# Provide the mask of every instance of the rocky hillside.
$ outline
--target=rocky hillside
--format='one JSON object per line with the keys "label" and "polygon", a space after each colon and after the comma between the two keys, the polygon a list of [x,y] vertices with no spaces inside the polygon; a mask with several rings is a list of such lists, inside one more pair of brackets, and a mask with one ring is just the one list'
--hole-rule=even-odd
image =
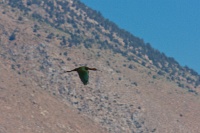
{"label": "rocky hillside", "polygon": [[[108,132],[115,133],[127,132],[134,133],[145,132],[143,133],[156,132],[193,133],[200,132],[198,128],[200,122],[199,113],[199,104],[200,76],[193,70],[181,66],[172,58],[167,57],[162,53],[152,48],[150,44],[147,44],[142,40],[119,28],[113,23],[103,18],[101,14],[87,7],[79,1],[75,0],[42,0],[9,0],[0,2],[0,60],[2,64],[8,72],[15,73],[15,78],[24,77],[22,81],[27,84],[31,81],[30,90],[24,89],[23,85],[17,86],[17,81],[12,83],[16,90],[21,90],[20,92],[26,94],[26,98],[29,99],[33,93],[39,93],[38,98],[43,98],[54,97],[58,101],[53,102],[46,100],[49,111],[54,108],[55,114],[51,119],[44,119],[48,122],[54,121],[57,124],[56,118],[76,123],[77,117],[70,115],[72,117],[57,117],[61,110],[59,106],[69,105],[72,114],[73,109],[86,116],[84,118],[87,124],[92,126],[91,121],[95,122],[107,129]],[[86,86],[82,85],[76,73],[59,74],[66,70],[70,70],[78,66],[87,64],[89,66],[98,68],[102,72],[90,72],[90,83]],[[30,108],[34,108],[35,104],[27,102],[23,104]],[[43,119],[33,119],[33,122],[43,122]],[[57,132],[66,132],[67,128],[60,131],[58,128]],[[84,129],[85,125],[76,128]],[[42,104],[43,99],[36,102]],[[7,83],[3,90],[9,87]],[[35,114],[34,118],[41,115]],[[4,124],[6,119],[1,119]],[[4,97],[10,93],[7,91]],[[24,126],[24,122],[18,124]],[[13,103],[17,104],[14,98]],[[91,127],[91,132],[95,131]],[[4,108],[0,107],[5,113]],[[5,78],[8,78],[5,73]],[[15,118],[10,117],[10,120]],[[2,128],[3,131],[7,129]],[[62,102],[58,100],[62,99]]]}
{"label": "rocky hillside", "polygon": [[0,87],[0,133],[56,133],[54,132],[61,133],[104,133],[107,131],[98,124],[93,121],[93,120],[86,117],[68,105],[61,99],[54,96],[50,95],[43,90],[34,82],[33,82],[23,75],[19,75],[14,71],[8,68],[3,64],[4,60],[0,60],[0,72],[1,74],[0,81],[1,82]]}

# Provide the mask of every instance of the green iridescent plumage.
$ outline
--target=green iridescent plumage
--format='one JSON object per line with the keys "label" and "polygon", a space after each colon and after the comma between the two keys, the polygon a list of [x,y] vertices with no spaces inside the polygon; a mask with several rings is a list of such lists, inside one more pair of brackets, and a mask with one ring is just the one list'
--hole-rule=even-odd
{"label": "green iridescent plumage", "polygon": [[86,84],[87,86],[89,79],[89,70],[97,71],[97,69],[95,68],[90,68],[85,66],[81,66],[83,67],[76,68],[70,71],[64,71],[66,72],[70,72],[77,71],[79,76],[79,77],[85,86]]}

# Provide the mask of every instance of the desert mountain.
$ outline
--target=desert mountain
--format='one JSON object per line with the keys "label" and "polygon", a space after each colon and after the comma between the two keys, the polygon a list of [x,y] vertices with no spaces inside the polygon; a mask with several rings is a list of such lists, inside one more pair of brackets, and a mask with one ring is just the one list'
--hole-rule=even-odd
{"label": "desert mountain", "polygon": [[0,71],[1,75],[0,80],[1,84],[0,85],[0,119],[0,133],[42,133],[40,132],[49,133],[53,133],[57,132],[62,133],[102,133],[106,132],[99,124],[95,124],[95,122],[87,117],[86,117],[65,103],[62,99],[54,97],[55,96],[50,95],[43,90],[30,80],[27,80],[26,76],[21,76],[17,74],[13,71],[9,69],[3,64],[1,59],[0,66]]}
{"label": "desert mountain", "polygon": [[[148,43],[124,30],[120,29],[117,25],[102,17],[100,13],[89,8],[77,0],[8,0],[6,1],[0,1],[0,50],[1,72],[0,105],[1,114],[0,117],[0,131],[3,132],[39,132],[84,132],[137,133],[147,133],[151,132],[164,133],[195,133],[200,132],[199,126],[200,120],[199,94],[200,86],[200,75],[193,70],[187,67],[180,66],[178,62],[155,49]],[[82,65],[86,65],[102,70],[98,72],[90,72],[90,80],[87,86],[82,85],[77,73],[71,73],[61,74],[64,70],[69,70]]]}

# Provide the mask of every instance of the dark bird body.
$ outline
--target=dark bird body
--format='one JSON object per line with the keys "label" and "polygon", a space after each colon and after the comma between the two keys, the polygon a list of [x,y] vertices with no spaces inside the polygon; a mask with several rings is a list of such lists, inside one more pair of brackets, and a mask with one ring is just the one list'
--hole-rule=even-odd
{"label": "dark bird body", "polygon": [[79,76],[79,77],[85,86],[86,85],[87,85],[89,81],[89,70],[97,71],[97,69],[95,68],[90,68],[85,66],[81,66],[81,67],[76,68],[70,71],[64,71],[64,74],[66,72],[70,72],[77,71]]}

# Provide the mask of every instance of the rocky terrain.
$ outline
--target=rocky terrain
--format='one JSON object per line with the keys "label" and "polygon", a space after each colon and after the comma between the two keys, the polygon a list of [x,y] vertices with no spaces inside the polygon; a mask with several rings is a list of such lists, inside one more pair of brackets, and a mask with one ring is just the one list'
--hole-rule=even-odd
{"label": "rocky terrain", "polygon": [[[103,19],[100,13],[93,11],[78,1],[74,1],[46,0],[42,1],[20,0],[18,1],[11,0],[7,1],[1,1],[0,10],[0,39],[1,85],[0,103],[1,107],[0,122],[0,132],[48,132],[84,132],[101,132],[120,133],[124,132],[131,133],[148,133],[152,132],[161,133],[195,133],[200,132],[199,104],[200,102],[199,95],[200,85],[199,87],[200,76],[193,70],[186,67],[182,67],[172,58],[167,57],[152,48],[150,44],[146,44],[140,39],[120,29],[110,21]],[[77,73],[72,73],[60,74],[65,70],[70,70],[74,68],[85,64],[91,67],[95,67],[102,71],[94,72],[90,72],[90,80],[87,86],[82,85]]]}
{"label": "rocky terrain", "polygon": [[2,60],[0,60],[0,72],[1,74],[0,81],[1,82],[0,87],[0,133],[53,133],[57,132],[62,133],[95,133],[93,132],[102,133],[107,132],[99,124],[95,124],[93,120],[81,114],[61,99],[54,96],[50,95],[43,90],[34,82],[33,82],[28,78],[24,76],[20,76],[6,66],[2,64]]}

